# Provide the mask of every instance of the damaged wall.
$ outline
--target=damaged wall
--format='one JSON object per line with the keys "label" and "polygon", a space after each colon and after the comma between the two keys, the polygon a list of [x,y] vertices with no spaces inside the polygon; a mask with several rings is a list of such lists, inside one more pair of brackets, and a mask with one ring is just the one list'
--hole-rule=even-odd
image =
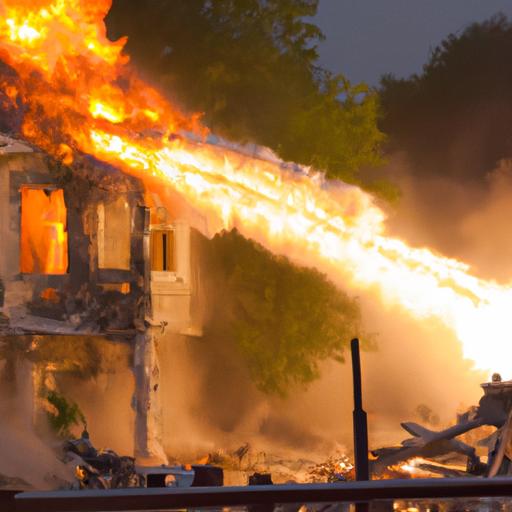
{"label": "damaged wall", "polygon": [[[2,417],[0,428],[0,446],[2,453],[0,464],[0,474],[24,479],[27,483],[38,488],[55,488],[73,480],[73,472],[58,460],[59,437],[49,427],[47,416],[56,412],[47,397],[53,391],[63,394],[70,403],[76,403],[84,415],[93,442],[99,448],[109,448],[124,454],[133,452],[134,412],[131,405],[134,388],[134,379],[131,371],[133,351],[129,344],[109,341],[101,337],[83,336],[5,336],[0,339],[0,410]],[[72,435],[79,436],[84,425],[80,421],[71,427]]]}
{"label": "damaged wall", "polygon": [[[113,342],[100,337],[73,337],[73,339],[68,338],[70,345],[87,343],[91,344],[99,359],[99,364],[95,365],[96,373],[92,375],[62,368],[54,372],[55,382],[58,389],[65,390],[66,398],[78,404],[87,421],[87,427],[92,441],[97,448],[109,448],[121,454],[132,454],[134,449],[134,436],[135,412],[132,406],[132,399],[135,389],[135,379],[132,371],[133,359],[133,345],[120,342]],[[81,428],[80,424],[76,429],[75,433],[79,435]],[[54,342],[58,343],[60,339],[54,338]]]}
{"label": "damaged wall", "polygon": [[[54,162],[43,154],[17,141],[4,137],[0,142],[5,145],[0,150],[0,196],[3,212],[0,232],[8,249],[0,258],[1,277],[5,291],[3,313],[10,318],[11,329],[28,332],[92,333],[125,331],[126,335],[133,337],[136,323],[144,318],[144,286],[145,264],[143,252],[145,225],[144,189],[138,180],[86,158],[77,161],[71,169]],[[59,222],[54,218],[56,197],[64,197],[65,221]],[[50,207],[44,210],[45,196]],[[49,262],[42,259],[41,255],[47,255]],[[65,252],[60,259],[57,251]],[[62,262],[68,263],[63,269]]]}
{"label": "damaged wall", "polygon": [[[166,458],[161,446],[161,413],[159,405],[158,345],[168,341],[159,332],[201,335],[200,316],[191,311],[197,306],[198,270],[191,264],[190,229],[188,222],[179,218],[179,210],[164,207],[157,193],[146,191],[141,181],[88,157],[77,156],[71,168],[61,164],[24,142],[0,134],[0,234],[7,248],[0,256],[0,339],[8,349],[17,346],[19,335],[28,334],[35,336],[32,349],[24,348],[33,366],[31,382],[35,392],[22,401],[34,409],[32,420],[39,425],[43,424],[48,404],[44,402],[49,390],[64,391],[67,398],[78,404],[86,416],[90,433],[98,447],[108,447],[125,454],[134,452],[148,460],[163,462]],[[76,350],[75,356],[62,360],[63,351]],[[83,346],[97,347],[86,355]],[[80,364],[97,366],[85,371]],[[99,357],[90,363],[94,353]]]}

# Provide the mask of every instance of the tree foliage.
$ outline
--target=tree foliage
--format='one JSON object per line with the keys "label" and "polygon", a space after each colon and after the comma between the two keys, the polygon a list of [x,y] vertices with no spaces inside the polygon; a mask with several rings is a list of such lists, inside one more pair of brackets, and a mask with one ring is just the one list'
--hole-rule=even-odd
{"label": "tree foliage", "polygon": [[75,402],[69,401],[61,394],[56,391],[50,391],[46,398],[53,407],[54,411],[47,413],[48,420],[52,428],[59,437],[66,438],[71,437],[70,429],[75,425],[86,424],[85,417],[78,405]]}
{"label": "tree foliage", "polygon": [[[380,162],[379,147],[384,137],[377,127],[378,96],[363,85],[353,86],[342,76],[333,75],[317,65],[317,44],[324,36],[310,20],[317,10],[318,0],[154,0],[146,2],[115,0],[106,20],[110,38],[128,35],[127,50],[137,67],[175,102],[188,111],[204,111],[204,121],[214,133],[239,142],[253,142],[270,147],[283,158],[325,170],[329,176],[359,182],[358,169]],[[319,360],[330,358],[342,360],[345,345],[359,330],[360,314],[357,304],[316,271],[297,267],[284,258],[275,257],[260,246],[232,231],[205,242],[207,277],[215,282],[208,300],[208,308],[213,310],[206,338],[228,340],[242,357],[257,387],[265,392],[283,394],[294,384],[307,384],[319,376]]]}
{"label": "tree foliage", "polygon": [[390,75],[384,76],[381,83],[381,99],[384,112],[382,128],[389,136],[392,149],[405,149],[414,161],[419,171],[449,175],[458,179],[482,179],[496,164],[498,160],[512,155],[512,139],[510,135],[512,115],[512,24],[502,15],[497,15],[482,23],[474,23],[460,33],[448,36],[432,53],[421,74],[414,75],[407,79],[398,79]]}
{"label": "tree foliage", "polygon": [[[213,309],[209,335],[219,336],[229,339],[244,361],[256,386],[263,392],[284,395],[293,385],[306,385],[319,377],[319,361],[331,358],[341,362],[349,340],[360,332],[361,317],[358,303],[341,291],[322,274],[314,269],[298,267],[284,257],[275,256],[261,246],[232,231],[217,235],[210,241],[205,241],[205,259],[207,263],[207,274],[214,279],[209,301]],[[220,290],[223,300],[218,300]]]}
{"label": "tree foliage", "polygon": [[102,369],[101,345],[101,339],[90,336],[43,336],[37,337],[30,352],[27,353],[28,359],[38,364],[50,364],[55,367],[57,371],[66,372],[77,376],[83,378],[95,377]]}
{"label": "tree foliage", "polygon": [[112,9],[106,19],[110,37],[129,36],[127,50],[139,68],[188,111],[203,111],[205,123],[217,134],[241,142],[251,141],[272,148],[283,158],[326,170],[329,176],[353,182],[358,181],[357,170],[362,166],[379,162],[379,145],[384,137],[377,127],[378,96],[363,85],[353,86],[341,76],[336,76],[317,66],[317,44],[323,37],[321,31],[308,19],[316,13],[318,0],[154,0],[146,2],[131,0],[114,0]]}

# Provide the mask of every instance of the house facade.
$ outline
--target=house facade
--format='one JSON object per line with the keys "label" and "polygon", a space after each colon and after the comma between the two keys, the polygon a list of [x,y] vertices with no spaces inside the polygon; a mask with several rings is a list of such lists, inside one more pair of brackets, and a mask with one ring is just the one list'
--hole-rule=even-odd
{"label": "house facade", "polygon": [[[157,193],[147,190],[141,180],[86,156],[75,161],[71,170],[25,142],[0,134],[0,234],[3,249],[0,253],[0,338],[5,344],[14,337],[23,337],[34,346],[50,337],[58,343],[57,337],[83,339],[89,337],[129,347],[134,378],[132,406],[135,412],[134,447],[137,457],[166,462],[159,440],[160,414],[158,344],[159,337],[165,332],[193,335],[200,334],[200,328],[192,322],[191,306],[197,285],[198,271],[191,266],[190,224],[176,212],[171,213]],[[57,362],[34,369],[34,397],[44,397],[44,387],[49,380],[40,375],[64,371],[62,363]]]}

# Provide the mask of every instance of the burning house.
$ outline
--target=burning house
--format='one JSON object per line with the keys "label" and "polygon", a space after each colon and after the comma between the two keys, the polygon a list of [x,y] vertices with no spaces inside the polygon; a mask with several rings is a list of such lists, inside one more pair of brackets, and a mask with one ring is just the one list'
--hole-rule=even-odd
{"label": "burning house", "polygon": [[[473,275],[468,265],[424,248],[415,248],[386,231],[385,213],[368,193],[355,186],[327,180],[323,173],[283,162],[274,155],[242,154],[236,146],[205,143],[208,130],[197,123],[197,116],[186,116],[136,73],[123,49],[126,40],[110,41],[106,36],[104,21],[110,1],[86,2],[80,0],[37,2],[3,2],[0,24],[0,114],[0,142],[0,235],[4,249],[0,253],[0,334],[4,344],[18,345],[27,358],[24,375],[29,375],[28,398],[33,404],[35,423],[44,405],[45,391],[68,382],[59,376],[83,369],[74,352],[90,359],[89,370],[98,372],[108,351],[123,355],[123,367],[132,373],[121,383],[126,389],[121,401],[111,399],[101,414],[117,429],[119,410],[134,410],[134,453],[143,460],[163,462],[166,458],[161,441],[161,370],[158,354],[165,332],[194,337],[202,332],[194,302],[198,297],[198,268],[191,242],[191,229],[208,217],[208,233],[235,227],[270,250],[329,274],[337,285],[377,295],[378,304],[422,321],[433,319],[451,331],[462,344],[464,357],[474,360],[480,368],[508,371],[510,355],[511,326],[508,313],[512,306],[511,288]],[[408,430],[426,446],[434,434],[414,427]],[[413,447],[404,445],[380,452],[382,456]],[[109,349],[93,353],[97,342]],[[51,348],[47,357],[39,355],[48,344]],[[472,455],[472,450],[459,444],[455,447]],[[505,419],[501,417],[491,425],[502,427]],[[107,382],[116,372],[105,372]]]}
{"label": "burning house", "polygon": [[[166,461],[159,442],[159,372],[156,345],[162,332],[193,334],[199,330],[192,325],[191,298],[197,290],[197,273],[191,270],[190,228],[178,211],[170,212],[161,204],[158,194],[146,190],[141,180],[87,157],[74,161],[73,171],[24,141],[0,135],[0,233],[4,249],[0,255],[0,335],[7,344],[14,336],[25,340],[29,351],[51,339],[67,339],[72,347],[74,340],[93,339],[123,347],[133,361],[134,380],[135,436],[135,452],[139,457]],[[33,363],[32,373],[35,409],[50,381],[40,376],[66,370],[55,362]]]}

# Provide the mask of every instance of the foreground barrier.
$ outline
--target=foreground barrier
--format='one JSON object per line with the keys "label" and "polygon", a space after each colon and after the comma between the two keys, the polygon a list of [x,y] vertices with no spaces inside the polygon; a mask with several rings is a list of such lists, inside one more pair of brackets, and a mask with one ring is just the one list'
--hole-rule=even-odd
{"label": "foreground barrier", "polygon": [[24,492],[16,494],[12,501],[13,510],[23,512],[104,511],[168,510],[190,508],[221,507],[252,505],[295,504],[326,502],[346,502],[353,503],[385,500],[508,497],[512,496],[512,478],[499,477],[490,479],[474,478],[385,480],[358,482],[345,482],[333,484],[294,484],[259,486],[191,488],[133,488],[102,491],[96,490],[41,492]]}

